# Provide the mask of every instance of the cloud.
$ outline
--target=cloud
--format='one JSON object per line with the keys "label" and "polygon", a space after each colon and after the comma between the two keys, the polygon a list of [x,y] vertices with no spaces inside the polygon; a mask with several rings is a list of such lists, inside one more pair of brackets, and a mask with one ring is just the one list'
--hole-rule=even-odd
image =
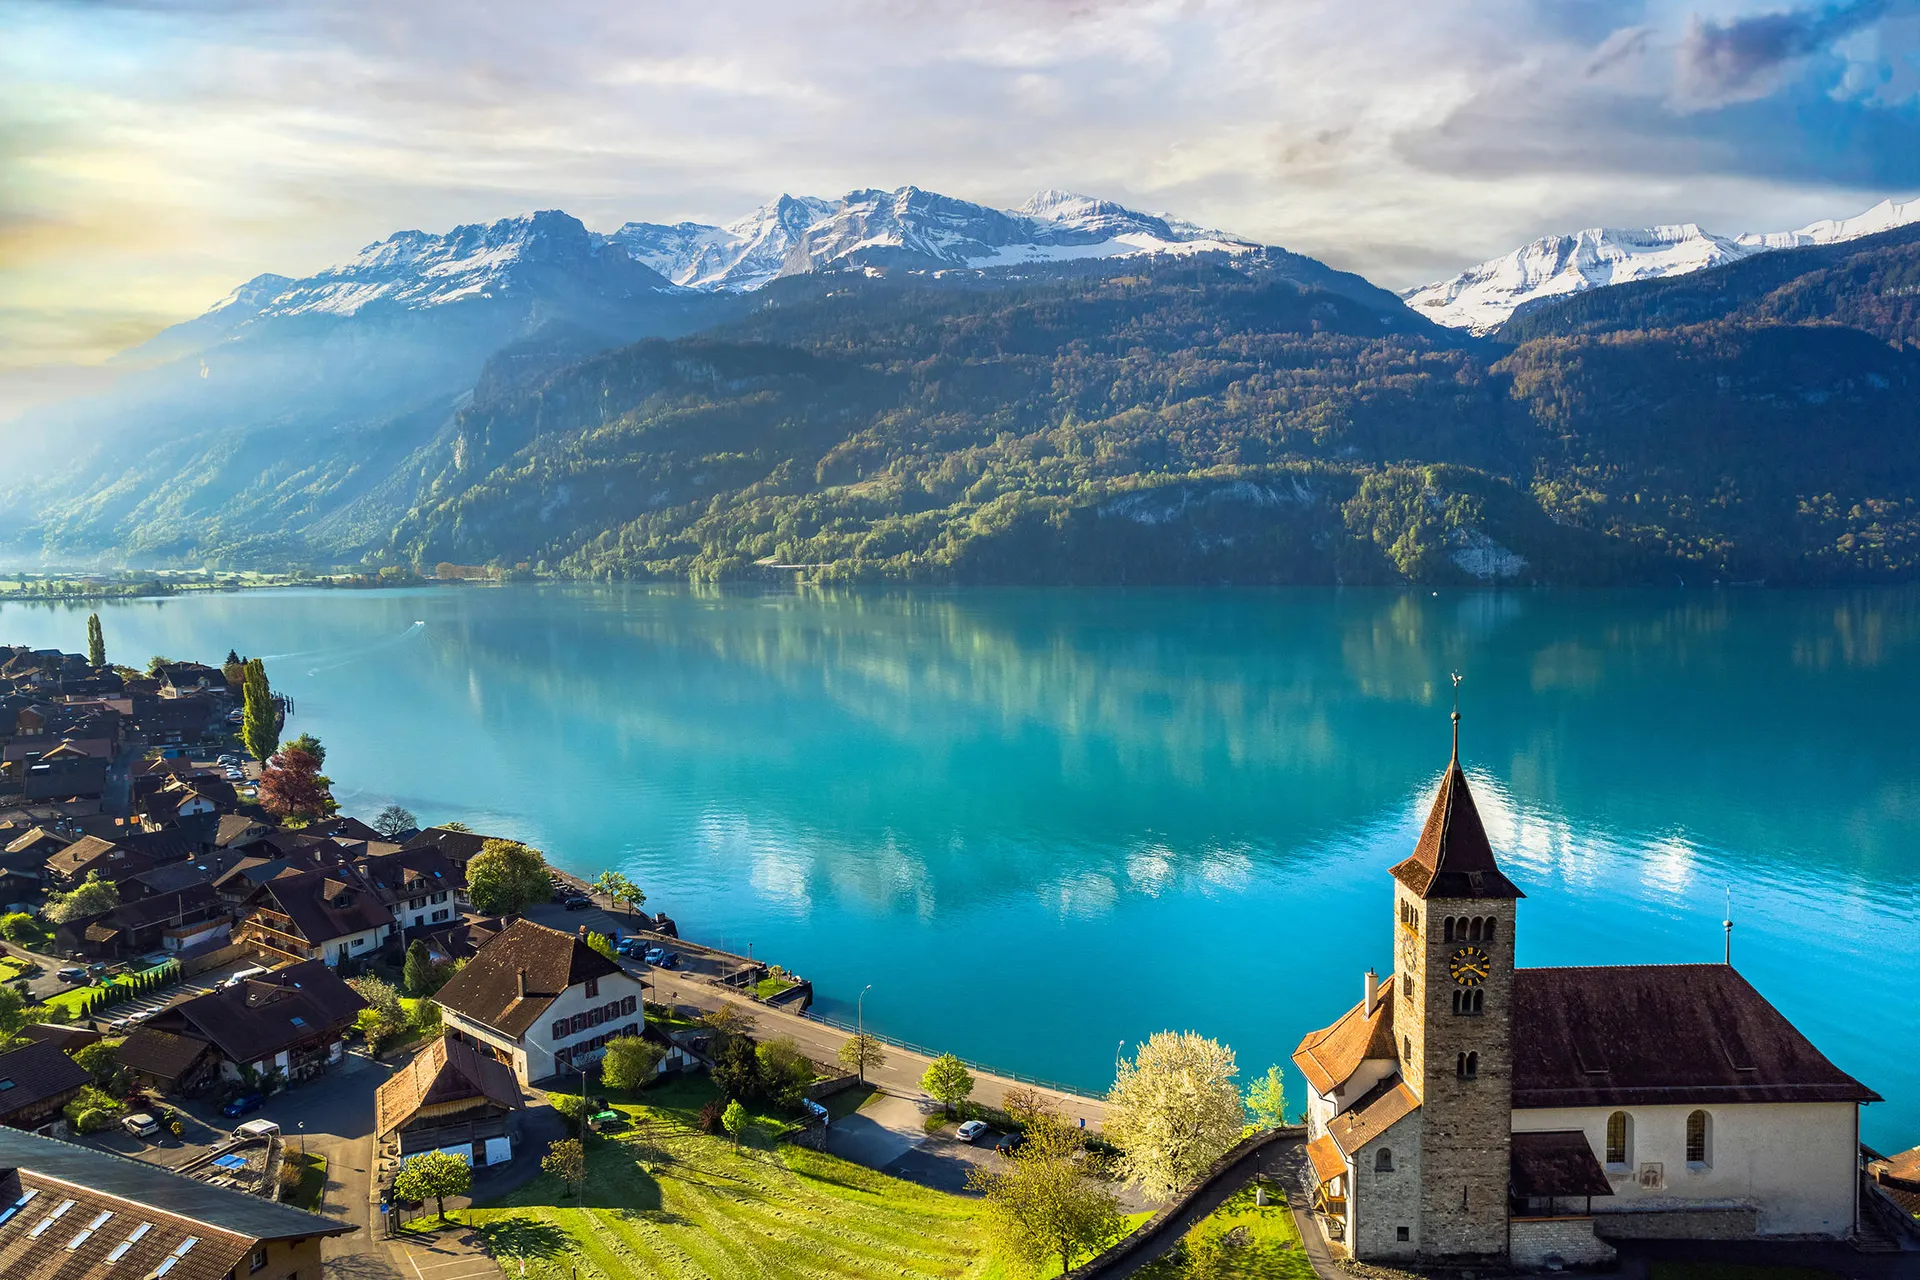
{"label": "cloud", "polygon": [[1860,0],[1855,4],[1765,13],[1721,21],[1691,16],[1678,52],[1679,89],[1684,101],[1697,106],[1714,106],[1764,97],[1776,90],[1791,64],[1824,50],[1838,40],[1880,20],[1890,9],[1890,0]]}

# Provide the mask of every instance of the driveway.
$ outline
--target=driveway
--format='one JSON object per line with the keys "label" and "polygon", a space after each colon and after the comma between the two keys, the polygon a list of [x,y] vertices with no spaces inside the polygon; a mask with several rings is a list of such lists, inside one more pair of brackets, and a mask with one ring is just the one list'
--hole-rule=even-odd
{"label": "driveway", "polygon": [[929,1139],[923,1128],[924,1117],[912,1100],[877,1092],[860,1111],[835,1121],[829,1126],[825,1148],[836,1156],[873,1169],[886,1170]]}

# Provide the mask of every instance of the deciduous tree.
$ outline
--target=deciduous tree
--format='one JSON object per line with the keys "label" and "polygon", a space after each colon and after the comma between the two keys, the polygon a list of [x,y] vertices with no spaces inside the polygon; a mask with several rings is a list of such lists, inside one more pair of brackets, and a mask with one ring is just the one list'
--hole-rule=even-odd
{"label": "deciduous tree", "polygon": [[1245,1109],[1255,1125],[1264,1129],[1280,1128],[1286,1124],[1286,1098],[1284,1077],[1279,1066],[1270,1066],[1268,1073],[1249,1084],[1245,1099]]}
{"label": "deciduous tree", "polygon": [[417,830],[419,822],[412,812],[398,804],[389,804],[378,813],[371,825],[383,836],[391,840],[408,831]]}
{"label": "deciduous tree", "polygon": [[548,1153],[541,1161],[541,1169],[565,1184],[568,1194],[572,1194],[584,1184],[586,1172],[583,1142],[576,1138],[565,1138],[554,1141],[550,1146]]}
{"label": "deciduous tree", "polygon": [[330,779],[319,773],[319,763],[308,751],[291,745],[279,751],[274,764],[265,769],[261,776],[258,792],[261,803],[268,811],[291,825],[302,825],[332,816],[339,808],[330,792]]}
{"label": "deciduous tree", "polygon": [[318,738],[310,733],[304,732],[285,744],[285,749],[303,750],[313,757],[317,767],[324,767],[326,750]]}
{"label": "deciduous tree", "polygon": [[88,642],[88,662],[94,668],[104,668],[107,664],[105,643],[99,615],[95,612],[89,615],[87,626]]}
{"label": "deciduous tree", "polygon": [[254,658],[246,662],[243,683],[243,704],[242,741],[250,755],[263,762],[273,755],[278,746],[281,719],[279,706],[273,697],[262,659]]}
{"label": "deciduous tree", "polygon": [[618,954],[612,942],[606,935],[591,931],[586,936],[587,945],[593,950],[610,960],[618,962]]}
{"label": "deciduous tree", "polygon": [[600,1064],[602,1080],[610,1088],[629,1090],[641,1088],[652,1080],[666,1052],[665,1048],[638,1035],[622,1035],[608,1041]]}
{"label": "deciduous tree", "polygon": [[1056,1259],[1062,1271],[1070,1270],[1078,1259],[1096,1252],[1120,1236],[1124,1223],[1117,1201],[1105,1187],[1086,1176],[1077,1157],[1080,1144],[1076,1132],[1057,1122],[1044,1120],[1029,1128],[1026,1142],[998,1167],[977,1166],[969,1173],[968,1186],[984,1195],[982,1213],[993,1252],[1023,1268],[1036,1270]]}
{"label": "deciduous tree", "polygon": [[967,1099],[975,1085],[974,1078],[960,1059],[953,1054],[943,1054],[933,1060],[923,1074],[921,1083],[924,1091],[936,1101],[940,1102],[949,1116],[953,1115],[956,1107]]}
{"label": "deciduous tree", "polygon": [[729,1103],[722,1116],[722,1124],[733,1140],[734,1144],[737,1148],[748,1123],[748,1111],[737,1099]]}
{"label": "deciduous tree", "polygon": [[471,1188],[471,1169],[466,1161],[445,1152],[435,1151],[414,1155],[403,1161],[394,1181],[393,1193],[401,1199],[418,1201],[431,1197],[436,1201],[439,1216],[443,1221],[446,1216],[444,1202],[445,1196],[465,1194]]}
{"label": "deciduous tree", "polygon": [[860,1033],[850,1038],[840,1046],[837,1056],[842,1065],[857,1071],[862,1082],[867,1069],[877,1069],[885,1064],[885,1054],[881,1042],[870,1034]]}
{"label": "deciduous tree", "polygon": [[408,945],[405,956],[403,976],[408,993],[416,997],[428,995],[433,988],[434,966],[427,944],[423,939],[417,938]]}
{"label": "deciduous tree", "polygon": [[735,1099],[757,1100],[763,1096],[764,1079],[754,1040],[744,1034],[725,1037],[713,1052],[713,1065],[710,1071],[711,1080],[723,1094]]}
{"label": "deciduous tree", "polygon": [[116,883],[102,880],[97,871],[90,871],[81,883],[69,891],[52,893],[48,896],[43,912],[48,920],[56,924],[101,914],[111,910],[120,904],[119,892]]}
{"label": "deciduous tree", "polygon": [[780,1107],[796,1108],[816,1075],[814,1064],[791,1036],[778,1036],[759,1045],[755,1053],[760,1061],[762,1086],[766,1097]]}
{"label": "deciduous tree", "polygon": [[1159,1032],[1150,1037],[1133,1059],[1124,1061],[1109,1095],[1103,1135],[1122,1151],[1121,1170],[1152,1203],[1165,1203],[1239,1139],[1247,1119],[1234,1079],[1236,1068],[1232,1049],[1196,1033]]}
{"label": "deciduous tree", "polygon": [[533,904],[547,900],[552,892],[552,884],[544,858],[540,851],[518,842],[507,840],[488,840],[470,862],[467,869],[469,898],[476,909],[488,915],[518,914]]}

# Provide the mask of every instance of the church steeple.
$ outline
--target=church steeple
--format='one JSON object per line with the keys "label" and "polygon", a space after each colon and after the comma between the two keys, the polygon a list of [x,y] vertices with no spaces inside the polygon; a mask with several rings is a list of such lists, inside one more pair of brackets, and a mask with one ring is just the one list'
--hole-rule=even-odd
{"label": "church steeple", "polygon": [[1459,761],[1459,710],[1452,712],[1453,750],[1447,769],[1413,855],[1395,866],[1390,873],[1420,899],[1517,899],[1525,896],[1499,869]]}

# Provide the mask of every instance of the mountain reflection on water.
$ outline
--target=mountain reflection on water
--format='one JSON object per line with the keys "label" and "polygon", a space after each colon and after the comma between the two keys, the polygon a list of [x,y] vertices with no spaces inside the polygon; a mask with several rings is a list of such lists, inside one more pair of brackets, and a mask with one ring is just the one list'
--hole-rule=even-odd
{"label": "mountain reflection on water", "polygon": [[[421,815],[530,839],[576,872],[623,866],[693,937],[725,941],[814,977],[831,1011],[871,981],[865,1015],[887,1033],[1092,1088],[1109,1078],[1116,1044],[1171,1025],[1228,1038],[1252,1074],[1356,998],[1362,969],[1390,965],[1386,868],[1409,848],[1448,751],[1449,671],[1463,671],[1463,754],[1498,850],[1522,888],[1521,963],[1649,963],[1719,959],[1727,888],[1733,889],[1736,963],[1839,1063],[1890,1098],[1865,1116],[1867,1140],[1920,1141],[1920,1070],[1907,1055],[1920,998],[1898,975],[1916,971],[1920,763],[1906,712],[1920,680],[1920,592],[1432,594],[1358,590],[775,592],[531,587],[223,594],[101,607],[115,659],[259,653],[300,710],[292,729],[320,734],[341,801],[362,814],[396,799]],[[4,604],[0,638],[79,649],[87,609]]]}

